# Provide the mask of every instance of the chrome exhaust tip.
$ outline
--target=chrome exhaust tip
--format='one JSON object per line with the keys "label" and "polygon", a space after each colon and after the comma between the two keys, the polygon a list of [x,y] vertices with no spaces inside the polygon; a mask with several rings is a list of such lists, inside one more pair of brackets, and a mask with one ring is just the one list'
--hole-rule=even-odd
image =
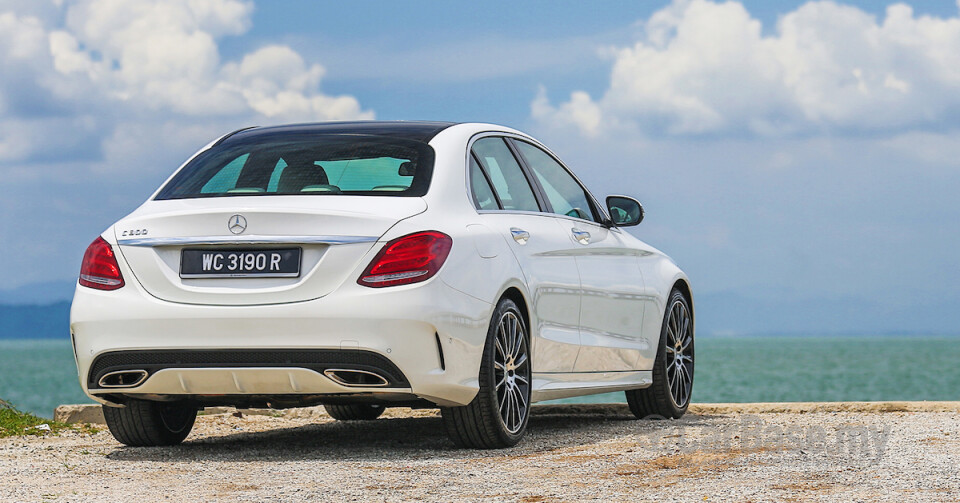
{"label": "chrome exhaust tip", "polygon": [[138,386],[149,376],[146,370],[123,370],[106,373],[99,379],[98,384],[103,388],[125,388]]}
{"label": "chrome exhaust tip", "polygon": [[376,373],[368,371],[352,369],[328,369],[324,371],[324,375],[335,382],[344,386],[355,387],[381,387],[388,386],[390,381]]}

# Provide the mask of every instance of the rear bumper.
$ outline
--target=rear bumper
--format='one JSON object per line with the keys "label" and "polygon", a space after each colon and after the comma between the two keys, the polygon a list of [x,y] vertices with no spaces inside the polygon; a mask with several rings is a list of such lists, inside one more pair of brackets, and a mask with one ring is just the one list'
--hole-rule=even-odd
{"label": "rear bumper", "polygon": [[[78,286],[71,311],[71,328],[81,387],[91,398],[106,403],[115,395],[169,398],[203,396],[247,397],[276,395],[329,396],[365,395],[372,399],[395,399],[399,396],[424,399],[439,405],[467,405],[478,391],[477,375],[492,305],[452,289],[436,279],[421,284],[376,290],[348,283],[326,297],[306,302],[257,306],[210,306],[179,304],[155,299],[132,280],[122,289],[107,293]],[[98,380],[108,371],[135,367],[141,362],[149,377],[132,387],[103,387]],[[347,385],[324,373],[333,368],[365,370],[384,375],[388,383],[375,386]],[[129,356],[107,361],[109,354]]]}

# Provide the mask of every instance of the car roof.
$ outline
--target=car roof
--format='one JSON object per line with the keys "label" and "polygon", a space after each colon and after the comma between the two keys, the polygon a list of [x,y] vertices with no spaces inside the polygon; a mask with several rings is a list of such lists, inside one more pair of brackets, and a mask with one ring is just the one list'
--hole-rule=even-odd
{"label": "car roof", "polygon": [[451,122],[417,121],[343,121],[339,122],[305,123],[263,127],[251,127],[238,130],[221,138],[216,144],[238,141],[245,141],[255,138],[263,138],[304,134],[345,135],[369,135],[393,137],[428,142],[437,134],[447,128],[456,124]]}

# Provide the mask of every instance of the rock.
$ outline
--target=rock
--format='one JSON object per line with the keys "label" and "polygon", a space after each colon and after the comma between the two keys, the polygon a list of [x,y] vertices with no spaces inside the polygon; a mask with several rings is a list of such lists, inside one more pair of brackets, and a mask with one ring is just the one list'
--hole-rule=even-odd
{"label": "rock", "polygon": [[105,420],[103,414],[101,406],[92,404],[84,404],[82,405],[62,405],[57,407],[54,412],[54,421],[70,424],[81,423],[105,424]]}

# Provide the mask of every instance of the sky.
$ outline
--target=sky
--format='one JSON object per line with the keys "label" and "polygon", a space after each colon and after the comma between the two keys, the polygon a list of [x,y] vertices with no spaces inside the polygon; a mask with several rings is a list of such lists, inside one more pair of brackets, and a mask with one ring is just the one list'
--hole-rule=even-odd
{"label": "sky", "polygon": [[493,122],[521,129],[546,142],[585,182],[597,197],[621,192],[640,198],[648,212],[645,222],[630,232],[671,255],[692,278],[701,322],[715,332],[960,332],[960,269],[957,265],[960,169],[960,6],[950,1],[879,2],[871,1],[613,1],[591,4],[566,0],[515,2],[282,2],[149,0],[0,1],[0,262],[5,268],[0,290],[49,292],[40,285],[74,281],[85,246],[104,229],[142,203],[182,161],[213,138],[240,127],[321,120],[416,119]]}

